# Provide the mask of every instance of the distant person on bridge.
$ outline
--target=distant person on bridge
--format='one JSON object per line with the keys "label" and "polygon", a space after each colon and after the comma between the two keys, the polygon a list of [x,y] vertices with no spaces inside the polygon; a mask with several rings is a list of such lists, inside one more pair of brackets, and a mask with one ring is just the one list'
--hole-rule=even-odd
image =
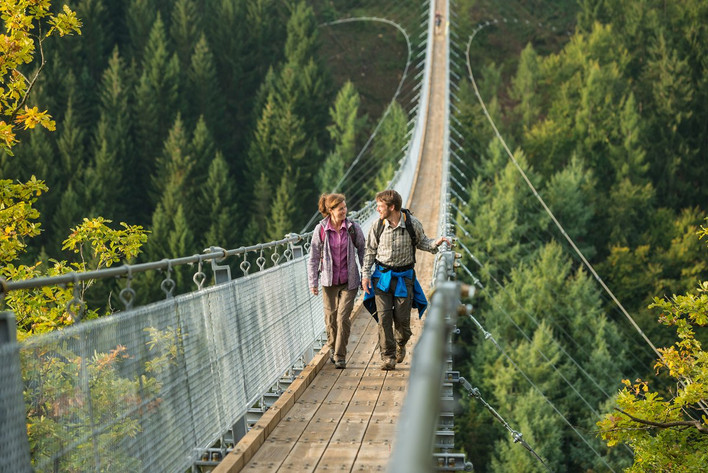
{"label": "distant person on bridge", "polygon": [[310,291],[313,295],[318,295],[318,288],[321,282],[323,289],[323,301],[329,357],[338,370],[346,367],[345,359],[351,327],[351,313],[361,280],[358,264],[363,264],[365,245],[365,237],[359,224],[346,218],[347,208],[344,194],[321,194],[318,205],[319,211],[324,217],[314,229],[311,242],[310,257],[308,264],[308,279]]}
{"label": "distant person on bridge", "polygon": [[402,208],[402,199],[399,193],[394,190],[386,190],[376,194],[376,209],[380,216],[379,220],[372,225],[366,241],[366,249],[362,271],[362,287],[365,291],[364,304],[377,317],[379,326],[379,347],[382,360],[381,370],[391,370],[405,359],[406,345],[412,334],[410,327],[410,314],[412,306],[418,308],[420,317],[428,304],[416,278],[414,269],[416,248],[433,253],[437,252],[442,242],[450,243],[449,239],[442,237],[435,240],[426,236],[421,222],[407,210]]}
{"label": "distant person on bridge", "polygon": [[435,24],[436,30],[439,30],[441,26],[442,22],[442,14],[438,11],[436,11],[435,16]]}

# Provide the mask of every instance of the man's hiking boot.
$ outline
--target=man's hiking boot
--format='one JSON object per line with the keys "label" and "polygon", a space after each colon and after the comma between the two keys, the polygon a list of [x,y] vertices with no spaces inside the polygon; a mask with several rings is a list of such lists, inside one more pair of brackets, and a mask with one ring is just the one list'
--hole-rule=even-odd
{"label": "man's hiking boot", "polygon": [[396,363],[394,359],[389,359],[382,362],[381,366],[381,370],[394,370],[395,368]]}
{"label": "man's hiking boot", "polygon": [[401,364],[404,360],[406,355],[406,350],[405,345],[398,345],[396,349],[396,362]]}
{"label": "man's hiking boot", "polygon": [[344,369],[346,368],[346,364],[345,360],[339,360],[335,362],[335,368],[338,369]]}

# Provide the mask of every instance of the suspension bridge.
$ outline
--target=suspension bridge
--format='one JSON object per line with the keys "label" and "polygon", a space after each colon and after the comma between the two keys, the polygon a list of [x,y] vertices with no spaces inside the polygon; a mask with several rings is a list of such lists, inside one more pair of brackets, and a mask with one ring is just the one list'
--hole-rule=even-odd
{"label": "suspension bridge", "polygon": [[[355,309],[346,370],[335,370],[322,347],[325,341],[322,299],[308,293],[306,271],[310,232],[288,234],[283,240],[235,249],[212,248],[199,255],[28,281],[3,281],[3,293],[55,284],[69,285],[97,278],[126,278],[120,297],[126,309],[103,319],[81,322],[61,331],[16,342],[13,315],[5,312],[0,319],[0,374],[4,381],[0,390],[0,472],[61,471],[201,472],[370,471],[413,472],[470,470],[473,460],[455,452],[453,384],[461,381],[465,390],[478,399],[541,464],[543,460],[452,366],[450,342],[458,313],[469,314],[462,301],[470,301],[479,282],[468,268],[463,268],[475,283],[471,288],[455,281],[459,256],[449,247],[437,255],[419,254],[415,271],[432,304],[424,319],[412,315],[412,351],[394,371],[380,371],[376,323],[360,304]],[[451,197],[462,185],[448,173],[452,167],[450,145],[459,146],[450,134],[451,86],[461,78],[451,79],[450,8],[445,0],[424,2],[419,13],[424,35],[409,35],[404,27],[384,18],[342,19],[390,23],[405,35],[409,53],[405,71],[393,100],[409,92],[409,139],[390,187],[397,189],[424,225],[427,235],[454,235],[457,223],[451,215]],[[163,271],[164,301],[134,308],[133,274],[147,271]],[[195,292],[174,296],[171,270],[180,264],[195,264]],[[60,432],[29,445],[27,431],[30,425]],[[353,214],[366,231],[376,217],[370,203]],[[236,260],[240,274],[234,274],[226,259]],[[355,162],[366,160],[368,142]],[[356,182],[353,166],[345,177]],[[214,278],[206,285],[206,266]],[[74,307],[84,303],[75,295]],[[437,24],[437,12],[444,20]]]}
{"label": "suspension bridge", "polygon": [[[454,324],[449,317],[460,297],[460,286],[453,283],[433,296],[425,324],[431,326],[426,357],[435,364],[426,368],[415,349],[395,371],[380,371],[376,323],[360,304],[355,311],[346,370],[335,370],[321,347],[325,339],[321,299],[308,294],[305,268],[309,234],[291,234],[282,241],[233,250],[214,248],[200,255],[88,273],[71,274],[45,281],[6,282],[4,291],[18,290],[50,284],[75,284],[91,278],[126,277],[126,286],[119,294],[127,309],[108,318],[78,323],[62,331],[16,343],[12,313],[2,313],[2,376],[11,382],[3,384],[2,471],[215,471],[381,471],[392,456],[409,459],[397,462],[399,471],[430,471],[434,449],[441,469],[464,469],[464,455],[452,454],[452,385],[441,381],[453,370],[443,346]],[[415,115],[409,142],[391,186],[400,191],[406,205],[414,209],[429,235],[446,234],[445,147],[448,96],[447,35],[435,21],[435,9],[447,11],[446,3],[426,3],[420,13],[428,34],[408,42],[409,55],[402,83],[416,73]],[[135,293],[130,283],[135,272],[165,270],[165,301],[132,308]],[[438,286],[453,278],[453,252],[444,251],[436,262],[430,253],[420,256],[416,272],[423,288],[432,288],[435,266]],[[187,263],[197,264],[196,292],[172,297],[171,267]],[[32,445],[32,463],[26,434],[27,416],[37,416],[59,430],[59,438],[47,438]],[[57,398],[47,391],[49,374],[65,378],[67,390]],[[243,257],[239,267],[244,276],[232,280],[229,266],[219,263],[229,257]],[[418,365],[419,401],[405,397]],[[412,316],[413,346],[423,337],[423,321]],[[371,205],[356,214],[366,231],[374,217]],[[205,286],[204,264],[210,264],[215,284]],[[418,435],[417,446],[396,437],[412,433]],[[405,403],[411,403],[411,418],[401,415]],[[437,425],[440,406],[445,409],[443,424]],[[22,402],[23,383],[29,407]],[[264,253],[270,256],[273,266],[269,268]],[[403,421],[416,423],[401,430]]]}

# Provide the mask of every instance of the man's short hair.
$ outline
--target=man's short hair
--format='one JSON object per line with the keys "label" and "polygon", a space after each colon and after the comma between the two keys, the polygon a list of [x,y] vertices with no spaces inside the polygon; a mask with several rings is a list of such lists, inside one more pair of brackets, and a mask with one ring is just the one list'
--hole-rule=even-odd
{"label": "man's short hair", "polygon": [[402,206],[402,197],[397,191],[393,190],[386,190],[379,192],[376,196],[376,200],[384,203],[388,206],[393,205],[395,211],[400,211]]}

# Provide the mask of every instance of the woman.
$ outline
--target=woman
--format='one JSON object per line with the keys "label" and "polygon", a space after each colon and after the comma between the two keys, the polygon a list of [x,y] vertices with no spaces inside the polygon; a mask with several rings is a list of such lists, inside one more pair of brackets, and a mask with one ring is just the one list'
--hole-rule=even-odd
{"label": "woman", "polygon": [[328,347],[330,359],[338,369],[344,369],[346,365],[346,350],[351,327],[350,318],[360,281],[359,267],[363,262],[365,247],[365,238],[360,225],[346,218],[347,208],[344,194],[322,194],[318,205],[319,211],[324,217],[314,229],[311,242],[310,257],[308,264],[308,280],[311,294],[318,295],[320,282],[323,288],[323,301]]}

